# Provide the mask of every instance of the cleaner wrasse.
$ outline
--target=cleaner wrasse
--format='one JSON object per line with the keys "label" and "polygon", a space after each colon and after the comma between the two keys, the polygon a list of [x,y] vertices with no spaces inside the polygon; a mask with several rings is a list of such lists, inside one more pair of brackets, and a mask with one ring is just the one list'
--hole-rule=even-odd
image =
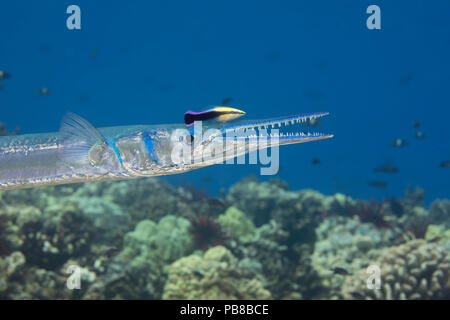
{"label": "cleaner wrasse", "polygon": [[220,122],[225,122],[233,120],[244,115],[246,113],[241,110],[229,107],[222,106],[218,106],[208,110],[200,112],[188,111],[185,113],[184,118],[185,123],[187,126],[191,126],[197,121],[210,121],[212,120]]}
{"label": "cleaner wrasse", "polygon": [[[122,180],[162,175],[177,174],[220,163],[247,153],[277,145],[293,144],[330,138],[333,135],[320,133],[286,132],[289,127],[329,114],[322,112],[263,120],[202,123],[186,128],[186,124],[156,125],[144,125],[109,127],[97,129],[82,117],[69,112],[63,119],[59,132],[0,137],[0,190],[4,190],[82,182]],[[217,150],[208,157],[204,158],[204,149],[213,147]],[[180,150],[189,150],[185,154],[191,154],[192,158],[176,157]],[[266,139],[267,143],[261,144],[261,138]]]}

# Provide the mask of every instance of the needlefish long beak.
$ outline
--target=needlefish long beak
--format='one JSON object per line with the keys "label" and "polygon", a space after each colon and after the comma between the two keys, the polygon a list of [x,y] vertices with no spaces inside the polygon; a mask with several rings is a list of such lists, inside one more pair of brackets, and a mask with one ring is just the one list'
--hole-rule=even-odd
{"label": "needlefish long beak", "polygon": [[218,135],[222,135],[223,139],[227,140],[244,141],[252,142],[265,137],[268,141],[276,139],[279,145],[294,144],[332,138],[332,134],[302,131],[300,130],[293,131],[291,126],[305,124],[312,120],[328,115],[328,112],[317,112],[308,114],[296,115],[262,120],[238,121],[224,124]]}
{"label": "needlefish long beak", "polygon": [[244,115],[246,115],[244,111],[234,108],[222,106],[217,106],[212,108],[205,111],[200,112],[188,111],[184,114],[184,122],[188,127],[193,125],[197,121],[208,121],[227,122],[235,119]]}

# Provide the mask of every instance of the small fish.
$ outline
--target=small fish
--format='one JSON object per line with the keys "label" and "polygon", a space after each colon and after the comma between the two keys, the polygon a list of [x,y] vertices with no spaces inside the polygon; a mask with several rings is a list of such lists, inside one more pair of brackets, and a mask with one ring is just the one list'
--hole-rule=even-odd
{"label": "small fish", "polygon": [[425,139],[426,137],[426,136],[423,132],[419,131],[417,131],[414,135],[415,138],[420,139]]}
{"label": "small fish", "polygon": [[384,201],[389,204],[390,207],[393,214],[399,217],[403,215],[404,211],[404,209],[402,203],[394,198],[388,198],[388,199]]}
{"label": "small fish", "polygon": [[220,122],[226,122],[237,118],[243,116],[246,112],[233,108],[221,106],[218,106],[211,109],[201,112],[187,111],[184,116],[185,125],[189,126],[193,125],[197,121],[208,121],[212,120]]}
{"label": "small fish", "polygon": [[354,298],[359,300],[363,300],[367,299],[360,293],[356,292],[349,292],[352,296]]}
{"label": "small fish", "polygon": [[49,89],[45,87],[37,91],[37,94],[42,95],[49,95],[51,93]]}
{"label": "small fish", "polygon": [[400,78],[399,83],[401,84],[399,85],[405,86],[409,85],[412,81],[413,80],[413,76],[412,73],[408,73],[404,75]]}
{"label": "small fish", "polygon": [[109,258],[116,256],[120,253],[120,250],[116,248],[112,247],[108,249],[104,252],[104,255]]}
{"label": "small fish", "polygon": [[374,172],[391,173],[397,173],[399,172],[399,168],[393,165],[387,164],[376,167],[376,168],[373,169]]}
{"label": "small fish", "polygon": [[442,161],[439,165],[439,167],[446,168],[450,167],[450,160],[448,161]]}
{"label": "small fish", "polygon": [[433,238],[427,241],[430,243],[432,243],[439,242],[442,238],[438,236]]}
{"label": "small fish", "polygon": [[337,189],[341,191],[345,190],[345,186],[340,182],[340,178],[335,176],[336,177],[332,177],[331,180],[335,185]]}
{"label": "small fish", "polygon": [[201,271],[195,270],[191,271],[193,272],[193,274],[200,278],[203,278],[204,276],[204,275]]}
{"label": "small fish", "polygon": [[369,186],[381,189],[386,189],[387,185],[387,183],[383,181],[368,181],[367,183]]}
{"label": "small fish", "polygon": [[214,207],[220,209],[222,209],[226,207],[225,203],[220,199],[218,198],[209,198],[208,201],[209,204]]}
{"label": "small fish", "polygon": [[8,72],[1,70],[0,71],[0,79],[7,79],[11,77],[11,76]]}
{"label": "small fish", "polygon": [[316,158],[313,158],[312,163],[314,165],[320,165],[321,163],[320,159]]}
{"label": "small fish", "polygon": [[334,274],[345,275],[350,275],[350,274],[346,269],[338,267],[333,268],[332,270]]}
{"label": "small fish", "polygon": [[229,97],[228,97],[224,99],[223,98],[221,105],[226,106],[230,105],[233,101],[233,99]]}
{"label": "small fish", "polygon": [[397,139],[389,145],[392,145],[390,146],[396,147],[398,148],[407,146],[408,144],[409,143],[405,140],[401,139]]}
{"label": "small fish", "polygon": [[203,177],[202,180],[204,182],[209,183],[213,180],[209,177]]}
{"label": "small fish", "polygon": [[418,121],[413,121],[412,124],[414,128],[419,128],[420,126],[420,122]]}

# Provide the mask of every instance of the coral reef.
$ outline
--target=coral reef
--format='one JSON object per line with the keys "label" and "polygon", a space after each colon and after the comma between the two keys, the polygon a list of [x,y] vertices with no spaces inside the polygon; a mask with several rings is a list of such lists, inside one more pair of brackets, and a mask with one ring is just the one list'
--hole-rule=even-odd
{"label": "coral reef", "polygon": [[264,288],[262,276],[241,266],[237,258],[232,255],[231,252],[222,246],[216,246],[205,252],[203,256],[193,255],[179,259],[170,266],[168,279],[164,289],[163,299],[271,299],[270,292]]}
{"label": "coral reef", "polygon": [[[189,233],[190,222],[184,218],[167,215],[157,223],[151,220],[143,220],[136,225],[134,231],[127,233],[124,238],[124,246],[122,251],[107,267],[105,274],[101,276],[93,287],[89,289],[83,298],[131,298],[135,299],[142,298],[160,298],[166,277],[165,267],[174,261],[192,252],[192,240]],[[96,263],[101,267],[101,261]]]}
{"label": "coral reef", "polygon": [[0,257],[5,255],[9,253],[10,249],[9,248],[9,242],[7,238],[8,229],[8,225],[7,216],[4,214],[0,214]]}
{"label": "coral reef", "polygon": [[446,228],[450,228],[450,200],[436,200],[432,202],[432,203],[429,210],[429,221],[434,224],[444,224]]}
{"label": "coral reef", "polygon": [[221,225],[217,222],[215,218],[207,215],[199,214],[190,220],[191,224],[190,232],[192,235],[194,242],[194,246],[196,249],[200,249],[204,251],[211,246],[222,245],[226,239],[226,235],[223,233]]}
{"label": "coral reef", "polygon": [[26,258],[21,252],[15,251],[8,256],[0,259],[0,299],[68,299],[72,297],[73,292],[66,289],[66,276],[55,272],[32,266],[32,267],[26,265]]}
{"label": "coral reef", "polygon": [[429,225],[427,229],[425,234],[424,239],[428,241],[443,241],[450,240],[450,229],[448,229],[443,225]]}
{"label": "coral reef", "polygon": [[365,269],[359,271],[346,279],[342,291],[343,296],[348,299],[362,298],[369,299],[450,299],[450,256],[447,251],[436,244],[427,242],[423,240],[414,240],[390,249],[379,259],[374,264],[380,267],[381,285],[379,289],[369,289],[367,285],[368,274]]}
{"label": "coral reef", "polygon": [[[293,191],[281,180],[262,182],[250,177],[235,184],[219,198],[209,197],[205,191],[188,184],[173,186],[157,178],[109,183],[93,183],[0,192],[0,298],[5,299],[229,299],[266,299],[411,298],[448,298],[448,252],[450,248],[450,200],[435,200],[428,211],[423,200],[425,193],[421,188],[409,188],[405,196],[397,199],[391,198],[380,202],[356,200],[342,194],[327,196],[312,190]],[[365,269],[375,262],[390,270],[381,283],[389,286],[375,293],[361,287]],[[66,284],[73,266],[81,272],[81,290],[69,290]]]}
{"label": "coral reef", "polygon": [[227,235],[234,239],[251,239],[255,232],[255,227],[253,223],[250,219],[246,217],[245,213],[233,206],[226,210],[226,212],[218,217],[218,222],[222,227]]}
{"label": "coral reef", "polygon": [[320,297],[327,298],[338,298],[340,290],[345,279],[345,276],[334,272],[334,268],[340,268],[352,273],[369,265],[371,260],[375,259],[385,251],[393,236],[393,231],[385,228],[377,229],[374,223],[361,223],[357,217],[350,218],[338,216],[326,218],[316,230],[318,238],[312,257],[312,261],[314,268],[319,274],[321,285],[321,292]]}

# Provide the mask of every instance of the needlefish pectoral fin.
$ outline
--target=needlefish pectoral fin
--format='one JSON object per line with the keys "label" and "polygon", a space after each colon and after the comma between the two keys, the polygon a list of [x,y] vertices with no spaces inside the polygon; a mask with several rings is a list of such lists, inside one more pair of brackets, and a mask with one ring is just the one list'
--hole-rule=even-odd
{"label": "needlefish pectoral fin", "polygon": [[60,133],[63,147],[62,146],[61,154],[62,160],[68,163],[88,162],[92,165],[98,164],[101,160],[101,156],[103,152],[108,146],[106,139],[99,131],[86,120],[77,114],[69,112],[63,118],[60,129]]}

